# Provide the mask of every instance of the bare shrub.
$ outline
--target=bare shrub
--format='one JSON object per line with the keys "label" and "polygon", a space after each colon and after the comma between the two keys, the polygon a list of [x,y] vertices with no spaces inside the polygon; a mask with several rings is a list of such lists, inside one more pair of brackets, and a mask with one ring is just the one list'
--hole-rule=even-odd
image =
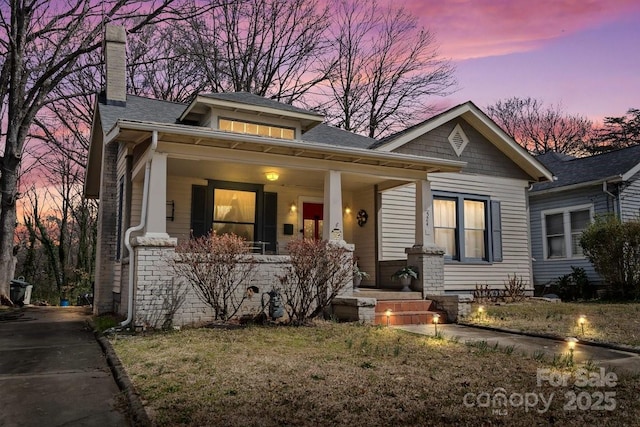
{"label": "bare shrub", "polygon": [[512,302],[516,302],[524,300],[526,296],[526,284],[521,276],[517,276],[514,272],[513,276],[508,275],[508,279],[505,283],[505,298],[509,298]]}
{"label": "bare shrub", "polygon": [[351,253],[347,248],[327,241],[305,239],[288,242],[287,248],[291,258],[291,263],[285,270],[283,276],[278,276],[285,305],[291,323],[299,325],[323,313],[324,309],[329,306],[333,299],[352,282],[353,276]]}
{"label": "bare shrub", "polygon": [[214,234],[191,239],[178,245],[175,252],[175,258],[171,264],[174,271],[177,275],[182,276],[192,285],[198,297],[205,303],[213,308],[215,319],[226,321],[235,315],[246,298],[246,293],[242,291],[250,281],[255,265],[255,260],[250,254],[250,249],[244,239],[233,234],[226,234],[218,235]]}

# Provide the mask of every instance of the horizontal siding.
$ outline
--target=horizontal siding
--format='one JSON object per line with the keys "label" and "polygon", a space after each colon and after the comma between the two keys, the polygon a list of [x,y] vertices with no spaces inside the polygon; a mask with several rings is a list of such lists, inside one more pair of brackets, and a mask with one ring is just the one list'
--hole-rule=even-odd
{"label": "horizontal siding", "polygon": [[405,249],[413,246],[415,239],[415,185],[408,185],[381,192],[381,200],[380,219],[381,223],[380,234],[380,261],[406,259]]}
{"label": "horizontal siding", "polygon": [[[526,193],[527,181],[465,174],[429,174],[429,180],[434,191],[443,191],[486,196],[501,203],[503,242],[503,261],[490,264],[471,264],[451,262],[445,265],[445,286],[447,291],[472,292],[477,285],[488,285],[495,288],[502,288],[509,275],[515,274],[522,278],[526,283],[531,284],[531,270],[530,263]],[[411,185],[383,192],[383,197],[381,235],[382,233],[382,245],[388,245],[381,252],[385,260],[398,259],[405,259],[404,249],[413,245],[414,241],[415,213],[415,186]]]}
{"label": "horizontal siding", "polygon": [[622,216],[623,221],[635,220],[640,219],[640,173],[638,173],[629,181],[628,185],[622,190],[620,200]]}
{"label": "horizontal siding", "polygon": [[590,187],[567,192],[557,192],[542,194],[530,193],[530,213],[531,217],[530,224],[532,242],[533,272],[535,284],[544,284],[556,280],[563,275],[572,273],[571,266],[584,268],[590,281],[597,282],[601,281],[600,277],[595,271],[592,264],[585,258],[545,260],[543,252],[542,217],[542,212],[548,210],[583,205],[593,205],[595,215],[602,215],[613,211],[613,201],[603,192],[601,187]]}
{"label": "horizontal siding", "polygon": [[[167,233],[172,237],[178,238],[179,243],[184,241],[190,237],[191,231],[191,211],[192,185],[208,185],[206,180],[180,176],[170,176],[167,180],[167,202],[173,201],[175,207],[174,216],[174,220],[167,219],[166,228]],[[170,215],[170,207],[167,205],[167,214]]]}
{"label": "horizontal siding", "polygon": [[[375,285],[376,273],[376,249],[375,228],[376,224],[375,203],[375,192],[373,188],[367,190],[354,193],[352,197],[352,211],[351,215],[345,217],[345,230],[349,224],[353,230],[352,235],[352,241],[355,246],[355,254],[359,259],[359,268],[369,274],[369,278],[362,281],[362,285]],[[365,225],[361,227],[357,224],[356,216],[360,209],[364,209],[368,215],[368,219]]]}

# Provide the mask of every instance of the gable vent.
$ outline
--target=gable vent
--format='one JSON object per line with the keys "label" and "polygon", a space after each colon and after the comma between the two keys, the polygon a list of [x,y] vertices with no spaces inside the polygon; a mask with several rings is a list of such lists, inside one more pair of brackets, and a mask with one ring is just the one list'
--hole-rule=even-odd
{"label": "gable vent", "polygon": [[465,148],[469,141],[469,140],[459,124],[458,123],[449,136],[448,140],[458,157],[460,157]]}

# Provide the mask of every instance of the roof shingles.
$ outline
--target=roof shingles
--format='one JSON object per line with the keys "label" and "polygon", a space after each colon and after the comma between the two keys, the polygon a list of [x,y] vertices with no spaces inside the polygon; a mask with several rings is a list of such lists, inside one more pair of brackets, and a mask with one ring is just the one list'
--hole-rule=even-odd
{"label": "roof shingles", "polygon": [[553,173],[557,180],[535,184],[532,191],[534,192],[584,183],[602,181],[625,174],[640,163],[640,145],[616,150],[593,156],[580,158],[576,158],[562,154],[550,152],[537,156],[537,159]]}

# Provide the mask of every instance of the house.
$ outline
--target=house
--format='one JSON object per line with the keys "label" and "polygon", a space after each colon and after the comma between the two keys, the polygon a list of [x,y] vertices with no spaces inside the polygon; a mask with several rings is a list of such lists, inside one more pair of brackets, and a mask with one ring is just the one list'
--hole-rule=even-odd
{"label": "house", "polygon": [[[399,133],[386,138],[374,145],[376,151],[463,161],[466,165],[458,172],[441,171],[429,174],[433,213],[434,244],[445,249],[444,274],[444,293],[457,294],[472,293],[477,286],[488,286],[493,289],[502,289],[509,276],[517,275],[529,286],[529,292],[533,289],[532,281],[528,227],[528,189],[532,183],[551,179],[551,174],[470,101],[453,108]],[[416,196],[416,186],[412,183],[404,186],[380,190],[380,261],[382,271],[389,264],[393,270],[398,261],[408,258],[405,248],[410,247],[415,220],[411,207]]]}
{"label": "house", "polygon": [[592,264],[584,257],[579,242],[581,232],[586,228],[596,215],[612,214],[624,221],[640,217],[640,145],[592,156],[579,158],[553,152],[549,152],[537,157],[554,175],[554,180],[535,184],[530,192],[530,199],[533,270],[535,284],[544,285],[572,272],[571,266],[585,269],[589,281],[595,283],[601,282],[599,275],[595,272]]}
{"label": "house", "polygon": [[[106,70],[105,91],[96,99],[85,185],[85,197],[100,198],[94,298],[94,313],[115,311],[129,316],[124,323],[157,325],[176,280],[168,264],[179,240],[226,229],[245,237],[256,250],[257,272],[251,283],[264,293],[272,288],[276,276],[287,264],[286,243],[295,238],[322,238],[349,247],[361,268],[371,274],[364,286],[383,288],[391,285],[389,269],[409,263],[421,272],[412,285],[419,298],[448,291],[471,290],[475,282],[502,284],[508,272],[530,277],[526,220],[526,189],[530,183],[552,177],[545,168],[521,149],[470,102],[393,138],[380,142],[329,126],[319,114],[247,93],[199,93],[187,105],[126,95],[124,28],[107,25],[105,48]],[[173,319],[175,324],[199,323],[211,319],[212,312],[191,292]],[[456,205],[460,226],[464,214],[471,225],[462,227],[434,216],[434,194],[444,207]],[[395,209],[403,209],[402,231],[387,218]],[[396,192],[404,195],[403,203],[386,205]],[[473,222],[466,207],[468,198],[477,214]],[[246,310],[259,310],[259,301],[254,302]],[[395,232],[402,233],[401,241],[393,241]],[[455,241],[460,252],[451,253]],[[448,254],[435,244],[446,246]]]}

